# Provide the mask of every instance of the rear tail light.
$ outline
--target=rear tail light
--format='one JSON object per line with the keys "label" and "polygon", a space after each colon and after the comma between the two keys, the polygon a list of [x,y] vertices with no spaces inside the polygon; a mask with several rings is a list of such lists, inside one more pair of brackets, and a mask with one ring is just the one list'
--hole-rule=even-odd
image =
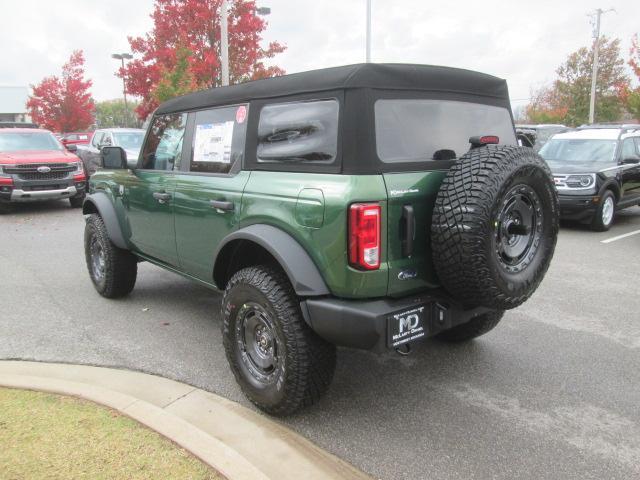
{"label": "rear tail light", "polygon": [[350,206],[349,213],[349,262],[354,267],[367,270],[373,270],[380,268],[381,247],[380,243],[381,209],[379,204],[375,203],[358,203]]}

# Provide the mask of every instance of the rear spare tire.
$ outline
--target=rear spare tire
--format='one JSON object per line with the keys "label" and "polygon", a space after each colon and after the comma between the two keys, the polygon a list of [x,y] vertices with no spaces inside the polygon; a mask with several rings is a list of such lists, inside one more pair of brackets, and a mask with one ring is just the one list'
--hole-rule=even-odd
{"label": "rear spare tire", "polygon": [[550,171],[544,160],[530,148],[491,145],[470,150],[448,172],[437,195],[432,220],[432,242],[433,260],[439,279],[446,290],[465,305],[507,310],[522,304],[536,289],[546,272],[554,252],[558,230],[558,199]]}

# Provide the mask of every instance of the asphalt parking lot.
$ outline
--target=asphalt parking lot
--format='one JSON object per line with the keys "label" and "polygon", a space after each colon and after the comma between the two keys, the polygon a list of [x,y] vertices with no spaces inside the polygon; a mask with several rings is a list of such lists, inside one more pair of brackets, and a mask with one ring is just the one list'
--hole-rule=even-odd
{"label": "asphalt parking lot", "polygon": [[[562,227],[555,258],[544,282],[530,302],[510,312],[493,332],[467,345],[451,346],[429,340],[417,347],[409,358],[390,353],[380,356],[361,351],[339,350],[336,378],[327,396],[316,406],[284,421],[291,428],[370,474],[383,479],[511,479],[515,478],[612,479],[640,478],[640,234],[605,243],[601,242],[640,229],[640,207],[622,212],[610,232],[596,234],[576,224]],[[129,298],[112,302],[97,296],[86,273],[82,243],[84,217],[65,202],[25,205],[0,218],[0,358],[82,363],[135,369],[176,379],[217,393],[248,406],[228,369],[222,346],[218,311],[219,296],[178,276],[141,263],[136,289]]]}

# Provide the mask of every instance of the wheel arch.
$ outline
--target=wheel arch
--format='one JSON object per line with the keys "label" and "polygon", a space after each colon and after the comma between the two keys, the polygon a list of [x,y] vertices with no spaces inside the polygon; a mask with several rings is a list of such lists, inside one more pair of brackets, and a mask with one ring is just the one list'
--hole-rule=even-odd
{"label": "wheel arch", "polygon": [[259,259],[279,266],[287,276],[297,295],[302,296],[315,296],[328,295],[330,292],[323,278],[315,264],[303,247],[292,237],[281,229],[265,224],[254,224],[236,231],[225,237],[216,250],[214,260],[213,281],[219,289],[224,289],[228,281],[235,271],[251,264],[255,264]]}
{"label": "wheel arch", "polygon": [[618,183],[614,180],[610,180],[605,182],[601,188],[599,192],[599,196],[603,196],[607,190],[611,190],[614,195],[616,203],[620,201],[621,197],[621,189]]}
{"label": "wheel arch", "polygon": [[92,194],[87,195],[83,204],[82,211],[83,215],[98,214],[104,221],[109,237],[113,244],[122,249],[129,249],[121,229],[115,209],[107,194],[102,192],[97,192]]}

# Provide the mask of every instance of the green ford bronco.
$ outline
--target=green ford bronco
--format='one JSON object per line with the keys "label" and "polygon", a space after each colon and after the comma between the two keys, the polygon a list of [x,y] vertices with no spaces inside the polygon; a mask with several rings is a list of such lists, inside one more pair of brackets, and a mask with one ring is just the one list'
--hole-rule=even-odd
{"label": "green ford bronco", "polygon": [[86,259],[91,280],[100,294],[111,299],[129,294],[135,286],[138,262],[147,261],[224,293],[221,302],[223,343],[232,371],[246,396],[265,412],[283,416],[314,402],[328,389],[334,372],[337,346],[408,353],[413,343],[434,335],[444,341],[464,341],[486,333],[499,322],[505,310],[519,306],[535,291],[551,262],[558,230],[558,201],[550,171],[534,150],[518,146],[505,81],[486,74],[444,67],[394,64],[364,64],[300,73],[189,94],[161,104],[152,117],[137,164],[128,166],[126,153],[118,147],[103,147],[101,168],[90,178],[90,193],[84,202]]}

